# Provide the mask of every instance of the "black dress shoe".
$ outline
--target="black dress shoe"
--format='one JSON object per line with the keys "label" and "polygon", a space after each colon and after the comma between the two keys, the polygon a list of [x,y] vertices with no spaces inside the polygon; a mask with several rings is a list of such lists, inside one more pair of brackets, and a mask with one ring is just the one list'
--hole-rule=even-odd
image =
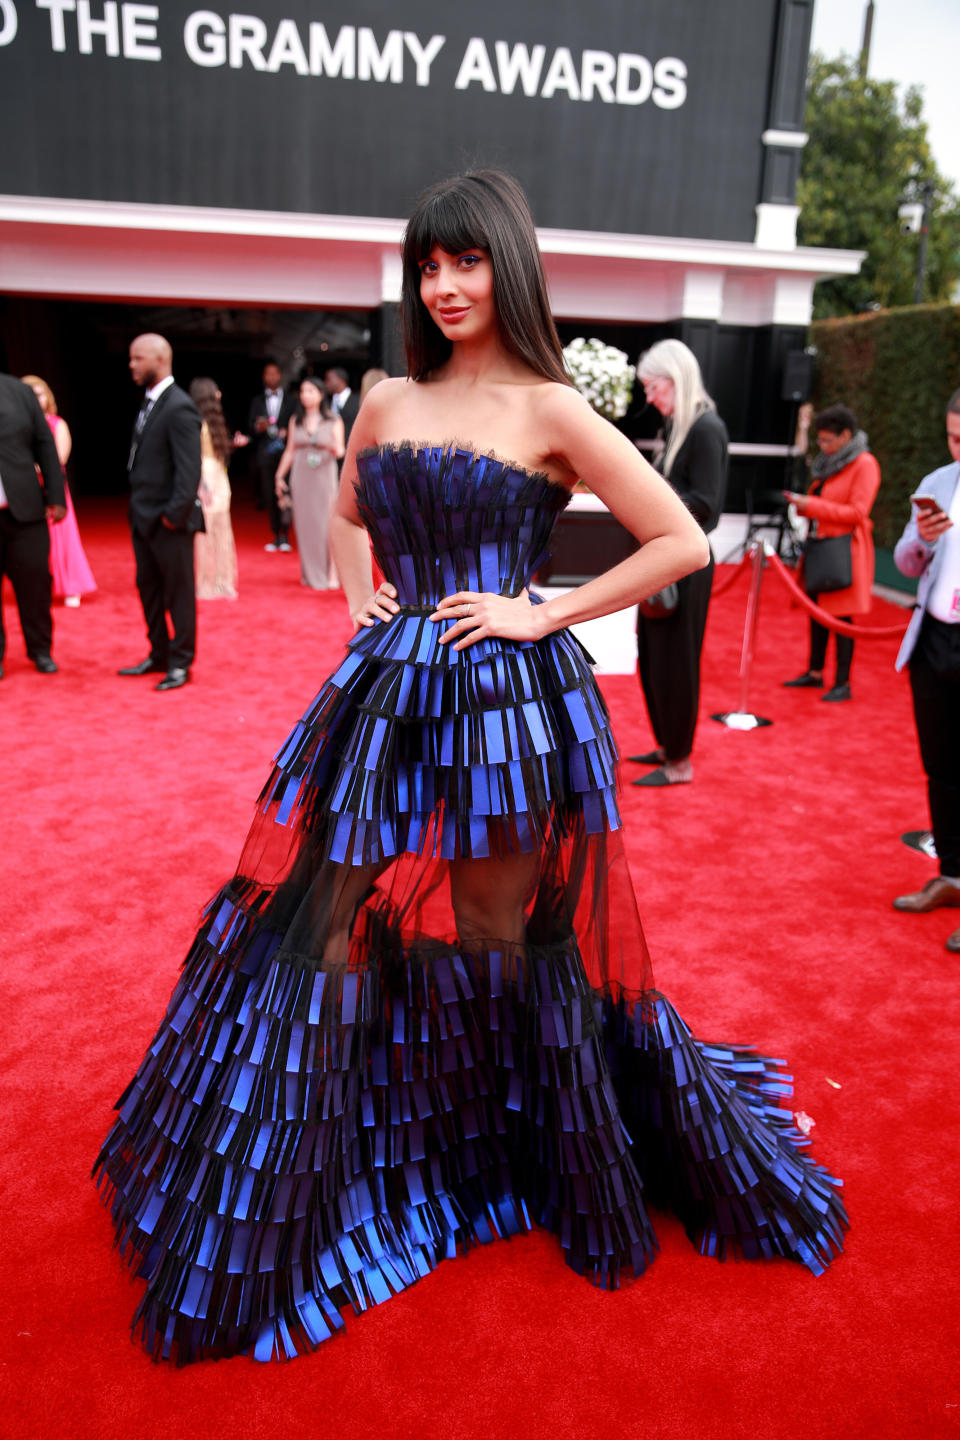
{"label": "black dress shoe", "polygon": [[181,687],[189,681],[189,670],[181,668],[173,668],[167,672],[163,679],[155,686],[156,690],[161,691],[173,690]]}
{"label": "black dress shoe", "polygon": [[657,748],[644,754],[626,757],[630,763],[634,763],[648,765],[659,766],[664,763],[665,757],[662,751]]}
{"label": "black dress shoe", "polygon": [[794,679],[782,682],[783,688],[823,688],[823,680],[813,675],[809,672],[805,673]]}
{"label": "black dress shoe", "polygon": [[135,665],[121,668],[116,673],[121,676],[140,676],[155,672],[166,672],[166,666],[157,663],[149,657]]}
{"label": "black dress shoe", "polygon": [[49,654],[41,654],[34,657],[33,662],[37,671],[42,674],[54,674],[58,672],[58,667]]}
{"label": "black dress shoe", "polygon": [[842,702],[851,700],[852,696],[849,684],[835,685],[821,697],[821,701],[826,702]]}
{"label": "black dress shoe", "polygon": [[674,785],[691,783],[692,777],[685,779],[672,779],[666,773],[665,768],[661,766],[650,773],[631,782],[635,786],[653,788],[660,788]]}
{"label": "black dress shoe", "polygon": [[960,887],[951,883],[950,879],[937,876],[925,883],[921,890],[897,897],[893,902],[893,907],[899,911],[911,913],[926,913],[941,906],[960,907]]}

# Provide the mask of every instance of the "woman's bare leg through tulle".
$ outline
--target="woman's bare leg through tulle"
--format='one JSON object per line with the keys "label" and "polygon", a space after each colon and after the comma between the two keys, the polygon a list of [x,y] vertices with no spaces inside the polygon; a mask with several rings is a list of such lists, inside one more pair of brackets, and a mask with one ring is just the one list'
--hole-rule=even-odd
{"label": "woman's bare leg through tulle", "polygon": [[518,945],[524,943],[526,923],[525,907],[537,876],[540,858],[535,853],[452,861],[450,867],[451,896],[458,938],[462,944],[480,940],[493,940]]}
{"label": "woman's bare leg through tulle", "polygon": [[314,898],[314,932],[321,940],[323,969],[344,969],[348,963],[353,929],[359,910],[378,878],[392,862],[386,861],[380,864],[356,867],[341,865],[336,867],[336,880],[329,889],[318,886]]}

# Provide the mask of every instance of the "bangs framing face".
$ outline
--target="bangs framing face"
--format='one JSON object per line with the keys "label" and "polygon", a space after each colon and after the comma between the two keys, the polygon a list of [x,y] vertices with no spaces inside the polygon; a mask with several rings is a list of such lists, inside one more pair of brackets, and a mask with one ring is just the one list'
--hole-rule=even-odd
{"label": "bangs framing face", "polygon": [[489,252],[490,245],[488,229],[477,207],[463,193],[451,192],[434,196],[411,221],[404,237],[403,248],[405,261],[418,266],[436,247],[453,256],[475,248],[481,248]]}
{"label": "bangs framing face", "polygon": [[401,247],[402,282],[400,302],[408,373],[413,380],[423,380],[450,358],[452,344],[428,316],[420,296],[421,278],[420,266],[436,247],[455,257],[476,248],[487,253],[493,273],[493,297],[497,323],[504,346],[543,378],[569,386],[556,329],[552,318],[533,220],[524,193],[514,178],[497,170],[477,170],[440,182],[421,196],[407,225]]}

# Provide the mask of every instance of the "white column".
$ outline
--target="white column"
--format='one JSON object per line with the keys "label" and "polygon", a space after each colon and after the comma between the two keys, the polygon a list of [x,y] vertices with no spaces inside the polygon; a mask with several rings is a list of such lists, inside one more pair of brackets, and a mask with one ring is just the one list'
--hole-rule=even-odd
{"label": "white column", "polygon": [[756,230],[754,243],[759,249],[782,250],[796,250],[796,230],[800,207],[778,203],[761,202],[756,207]]}
{"label": "white column", "polygon": [[401,299],[402,281],[402,266],[401,257],[398,249],[394,247],[389,249],[384,249],[381,253],[381,303],[399,303]]}
{"label": "white column", "polygon": [[724,270],[695,266],[687,269],[684,277],[682,307],[682,318],[689,318],[719,320],[722,314],[724,287]]}

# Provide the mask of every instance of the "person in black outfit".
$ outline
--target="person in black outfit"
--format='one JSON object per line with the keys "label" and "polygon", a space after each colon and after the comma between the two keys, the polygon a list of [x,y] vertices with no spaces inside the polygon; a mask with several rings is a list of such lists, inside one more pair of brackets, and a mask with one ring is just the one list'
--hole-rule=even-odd
{"label": "person in black outfit", "polygon": [[[205,528],[198,493],[201,476],[201,416],[188,395],[173,382],[171,345],[160,335],[147,334],[137,337],[130,346],[129,369],[135,384],[145,386],[144,400],[134,428],[128,465],[131,493],[129,511],[138,586],[150,643],[150,655],[138,664],[120,669],[118,673],[128,677],[163,671],[157,690],[173,690],[187,683],[196,648],[196,612],[194,566],[194,534]],[[173,625],[172,637],[168,631],[167,613]]]}
{"label": "person in black outfit", "polygon": [[253,446],[253,461],[260,507],[268,512],[273,538],[263,547],[269,552],[289,552],[292,548],[289,541],[291,511],[279,505],[275,483],[276,470],[285,447],[288,426],[297,409],[296,400],[284,392],[282,372],[273,360],[266,362],[263,369],[263,388],[251,401],[248,422],[248,440]]}
{"label": "person in black outfit", "polygon": [[334,367],[326,371],[323,378],[324,387],[328,397],[333,415],[340,417],[344,425],[346,443],[349,445],[350,435],[359,410],[360,398],[351,388],[347,371],[339,367]]}
{"label": "person in black outfit", "polygon": [[[51,431],[32,388],[10,375],[0,374],[0,586],[5,573],[13,586],[28,656],[39,673],[52,674],[58,670],[51,656],[52,640],[50,545],[47,518],[59,523],[66,516],[64,477]],[[0,678],[5,650],[5,632],[0,609]]]}
{"label": "person in black outfit", "polygon": [[[893,900],[894,909],[910,913],[924,913],[943,906],[960,908],[960,388],[949,399],[946,417],[947,443],[952,462],[926,475],[912,496],[912,515],[894,551],[894,562],[902,573],[918,580],[917,601],[895,664],[898,670],[908,665],[920,754],[927,777],[930,818],[940,872],[918,891],[902,895]],[[960,927],[946,939],[946,949],[960,955]]]}
{"label": "person in black outfit", "polygon": [[[640,681],[657,744],[654,750],[631,760],[658,767],[632,783],[642,786],[655,787],[692,781],[693,773],[691,757],[699,709],[700,660],[714,571],[712,554],[707,566],[678,582],[679,599],[673,612],[650,619],[641,606],[636,625]],[[706,534],[715,528],[723,508],[728,470],[728,433],[704,387],[697,359],[681,341],[664,339],[640,357],[638,372],[647,400],[664,415],[663,450],[657,465]]]}

